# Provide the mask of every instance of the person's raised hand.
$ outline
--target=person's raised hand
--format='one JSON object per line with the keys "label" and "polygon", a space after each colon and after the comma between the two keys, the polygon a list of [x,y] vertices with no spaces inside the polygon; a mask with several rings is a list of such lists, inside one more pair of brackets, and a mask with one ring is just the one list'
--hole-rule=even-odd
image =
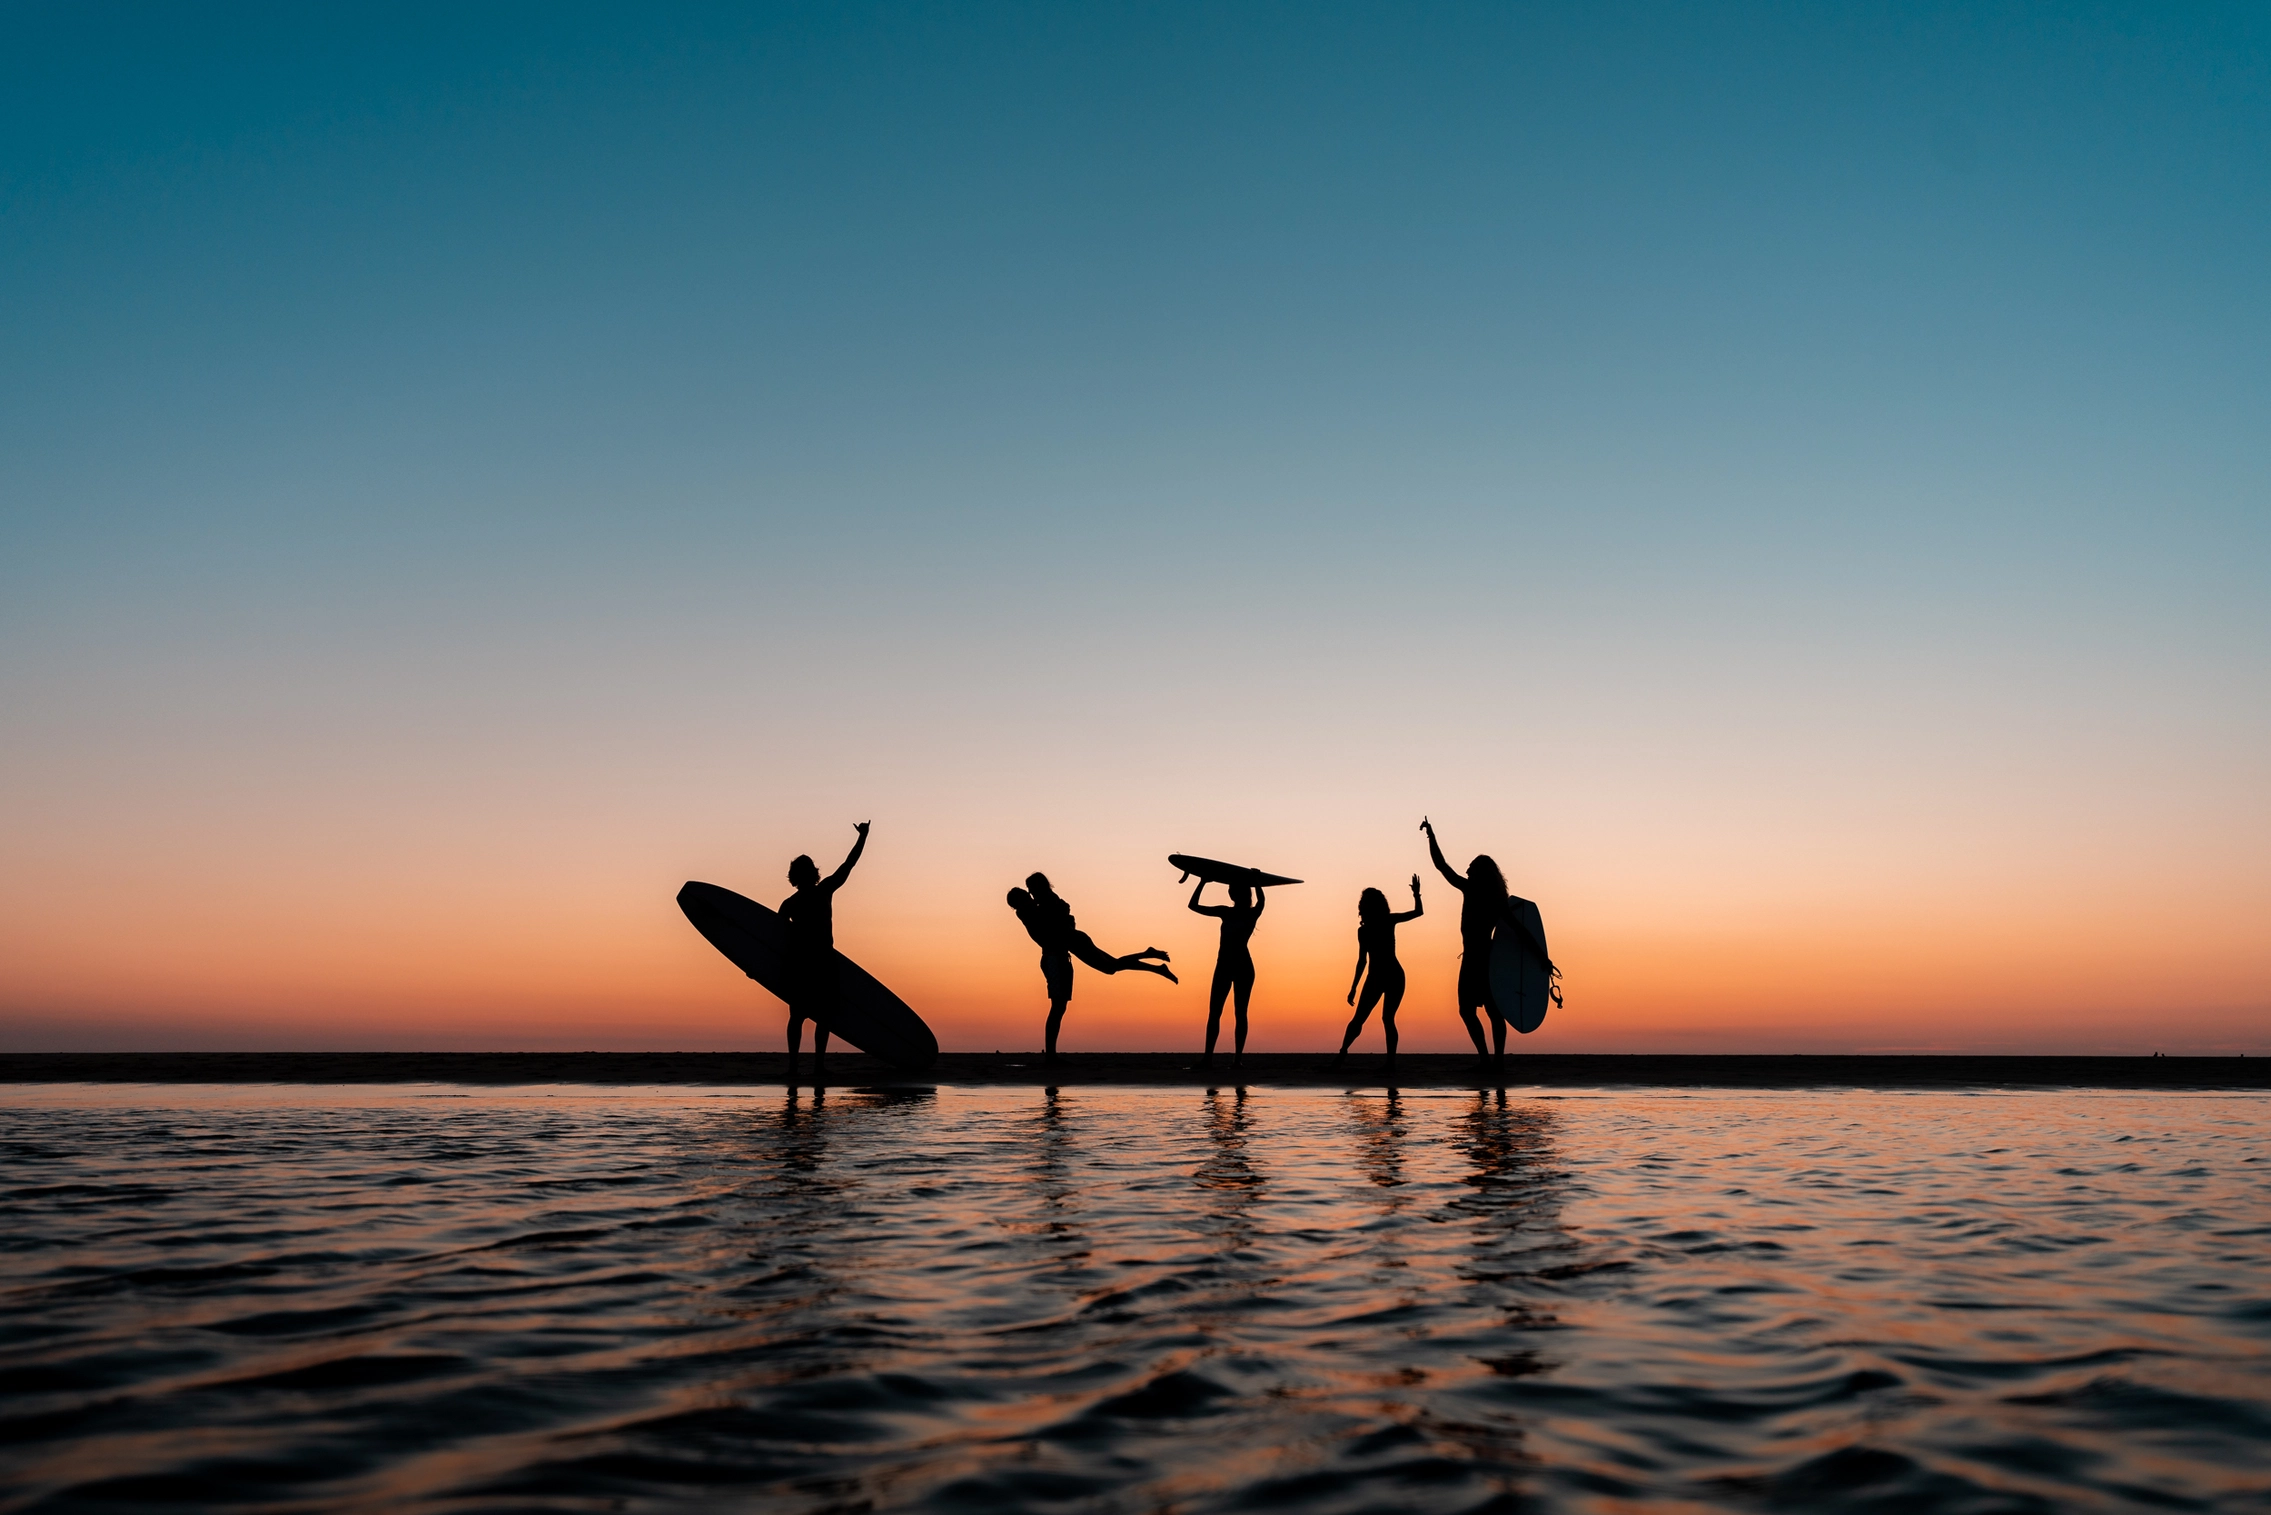
{"label": "person's raised hand", "polygon": [[1421,889],[1421,880],[1419,875],[1415,873],[1411,879],[1411,887],[1415,898],[1419,896]]}
{"label": "person's raised hand", "polygon": [[867,835],[870,829],[871,822],[867,821],[863,821],[855,824],[855,830],[863,837]]}
{"label": "person's raised hand", "polygon": [[1431,822],[1428,818],[1423,816],[1420,829],[1432,835],[1432,829]]}

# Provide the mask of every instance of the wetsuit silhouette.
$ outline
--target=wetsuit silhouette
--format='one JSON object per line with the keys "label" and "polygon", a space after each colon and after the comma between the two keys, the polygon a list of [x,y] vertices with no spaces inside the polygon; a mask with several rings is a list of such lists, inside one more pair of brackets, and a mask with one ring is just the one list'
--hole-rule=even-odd
{"label": "wetsuit silhouette", "polygon": [[[1384,895],[1377,889],[1366,889],[1360,897],[1359,954],[1347,1001],[1358,1008],[1346,1029],[1339,1053],[1344,1056],[1361,1031],[1375,1004],[1380,1004],[1386,1049],[1391,1057],[1399,1048],[1395,1018],[1406,987],[1405,972],[1396,954],[1395,926],[1423,915],[1419,876],[1413,875],[1411,886],[1414,905],[1410,912],[1390,913]],[[1360,980],[1363,985],[1363,998],[1359,1005],[1356,991]]]}
{"label": "wetsuit silhouette", "polygon": [[779,912],[788,926],[787,976],[790,982],[787,1040],[790,1064],[789,1081],[794,1084],[804,1021],[811,1020],[815,1028],[814,1077],[816,1083],[824,1074],[824,1059],[830,1037],[829,1022],[840,1001],[832,925],[832,901],[864,850],[871,823],[857,823],[858,838],[837,870],[823,880],[809,855],[800,855],[789,864],[788,877],[796,892],[781,904]]}
{"label": "wetsuit silhouette", "polygon": [[1211,1058],[1218,1039],[1224,999],[1235,992],[1234,1033],[1234,1055],[1242,1056],[1248,1033],[1248,1009],[1255,973],[1249,943],[1257,922],[1266,906],[1265,891],[1242,884],[1226,885],[1232,901],[1228,906],[1203,906],[1198,902],[1208,881],[1202,879],[1193,891],[1188,907],[1193,912],[1219,918],[1222,923],[1217,962],[1211,986],[1206,1036],[1206,1057]]}
{"label": "wetsuit silhouette", "polygon": [[1155,973],[1175,983],[1177,977],[1165,965],[1170,955],[1156,948],[1115,958],[1098,947],[1087,933],[1078,929],[1068,903],[1058,896],[1043,873],[1028,875],[1027,889],[1010,889],[1006,899],[1035,943],[1043,948],[1040,964],[1051,1005],[1045,1031],[1045,1055],[1054,1058],[1063,1017],[1073,990],[1072,958],[1076,957],[1098,971],[1111,975],[1130,968]]}
{"label": "wetsuit silhouette", "polygon": [[1489,964],[1494,935],[1506,912],[1507,893],[1502,874],[1489,855],[1476,855],[1465,878],[1452,870],[1445,859],[1430,822],[1422,819],[1432,860],[1442,875],[1463,894],[1460,921],[1462,952],[1458,980],[1458,1011],[1479,1056],[1490,1056],[1475,1012],[1480,1009],[1490,1016],[1495,1053],[1502,1061],[1508,1025],[1495,1002],[1490,985]]}

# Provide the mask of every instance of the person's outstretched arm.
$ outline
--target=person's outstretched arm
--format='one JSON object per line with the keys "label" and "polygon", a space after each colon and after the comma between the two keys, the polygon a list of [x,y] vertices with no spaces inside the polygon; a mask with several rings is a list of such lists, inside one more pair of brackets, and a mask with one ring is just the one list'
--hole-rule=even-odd
{"label": "person's outstretched arm", "polygon": [[1348,1001],[1353,1004],[1358,987],[1361,983],[1368,956],[1368,951],[1361,930],[1358,937],[1359,951],[1350,988],[1348,992]]}
{"label": "person's outstretched arm", "polygon": [[1420,917],[1425,913],[1421,897],[1419,875],[1412,876],[1411,886],[1414,905],[1410,911],[1395,914],[1390,918],[1397,923],[1407,922]]}
{"label": "person's outstretched arm", "polygon": [[1207,882],[1203,878],[1193,890],[1188,906],[1192,912],[1210,916],[1220,917],[1227,914],[1228,907],[1203,906],[1198,902]]}
{"label": "person's outstretched arm", "polygon": [[1467,880],[1450,868],[1441,850],[1431,823],[1423,818],[1422,827],[1427,836],[1430,855],[1434,865],[1453,886],[1464,892]]}
{"label": "person's outstretched arm", "polygon": [[820,885],[822,889],[832,892],[844,883],[863,852],[871,822],[856,823],[857,839],[839,868]]}

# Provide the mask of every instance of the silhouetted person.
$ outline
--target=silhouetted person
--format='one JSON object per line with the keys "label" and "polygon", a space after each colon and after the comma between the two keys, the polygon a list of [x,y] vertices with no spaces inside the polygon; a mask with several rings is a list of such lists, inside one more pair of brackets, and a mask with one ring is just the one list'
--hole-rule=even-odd
{"label": "silhouetted person", "polygon": [[1249,945],[1255,926],[1266,905],[1264,890],[1241,883],[1226,885],[1232,903],[1226,906],[1203,906],[1198,902],[1208,881],[1202,879],[1193,891],[1188,907],[1193,912],[1219,918],[1222,923],[1217,962],[1211,986],[1206,1036],[1206,1056],[1210,1061],[1217,1043],[1224,1000],[1235,991],[1234,1056],[1241,1058],[1248,1032],[1248,1009],[1255,973]]}
{"label": "silhouetted person", "polygon": [[[1396,954],[1395,926],[1423,915],[1419,877],[1415,874],[1410,881],[1414,906],[1409,912],[1391,913],[1384,894],[1374,887],[1363,890],[1359,899],[1358,957],[1347,1001],[1358,1008],[1346,1029],[1338,1055],[1344,1055],[1359,1035],[1375,1004],[1380,1004],[1387,1053],[1393,1058],[1399,1044],[1395,1018],[1406,987],[1405,972]],[[1358,982],[1363,983],[1363,1000],[1357,1003]]]}
{"label": "silhouetted person", "polygon": [[1166,965],[1170,955],[1156,948],[1118,957],[1103,952],[1087,933],[1078,929],[1068,903],[1056,894],[1044,873],[1029,874],[1026,889],[1011,888],[1006,899],[1033,940],[1043,948],[1041,966],[1051,1006],[1045,1030],[1045,1057],[1054,1058],[1063,1016],[1072,994],[1074,956],[1101,973],[1114,974],[1127,969],[1156,973],[1172,982],[1179,981]]}
{"label": "silhouetted person", "polygon": [[1433,864],[1463,896],[1460,921],[1462,952],[1458,977],[1458,1011],[1479,1056],[1486,1059],[1493,1053],[1487,1046],[1475,1011],[1481,1010],[1490,1015],[1495,1053],[1502,1063],[1508,1026],[1494,999],[1490,984],[1490,957],[1494,933],[1506,915],[1508,892],[1502,873],[1490,855],[1476,855],[1471,861],[1466,878],[1453,871],[1446,861],[1430,822],[1422,819]]}
{"label": "silhouetted person", "polygon": [[824,1059],[830,1036],[829,1020],[838,1007],[839,990],[832,930],[832,901],[864,850],[871,823],[856,823],[858,838],[837,871],[823,879],[810,855],[800,855],[789,864],[787,877],[797,891],[781,904],[779,913],[788,924],[789,1019],[787,1033],[790,1084],[795,1085],[804,1020],[811,1020],[815,1028],[814,1083],[819,1084],[824,1076]]}

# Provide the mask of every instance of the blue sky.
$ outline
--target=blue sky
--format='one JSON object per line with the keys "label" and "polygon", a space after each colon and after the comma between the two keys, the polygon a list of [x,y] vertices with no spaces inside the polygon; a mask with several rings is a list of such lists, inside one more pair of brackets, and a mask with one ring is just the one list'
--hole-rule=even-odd
{"label": "blue sky", "polygon": [[[0,71],[0,665],[19,930],[50,932],[55,860],[97,854],[163,892],[202,887],[215,852],[279,870],[402,850],[374,911],[531,793],[667,848],[753,785],[775,798],[734,820],[874,806],[946,816],[925,845],[949,853],[1028,806],[1051,834],[1252,824],[1270,841],[1383,796],[1392,812],[1446,801],[1560,859],[1621,848],[1629,899],[1657,901],[1708,873],[1632,842],[1710,816],[1691,849],[1845,889],[1925,830],[1989,895],[2096,868],[2168,893],[2174,915],[2271,897],[2261,863],[2270,648],[2271,14],[2252,6],[810,6],[714,8],[50,8],[20,15]],[[2210,1002],[2259,1004],[2271,963],[2223,927]],[[255,952],[262,907],[250,898],[230,928]]]}

